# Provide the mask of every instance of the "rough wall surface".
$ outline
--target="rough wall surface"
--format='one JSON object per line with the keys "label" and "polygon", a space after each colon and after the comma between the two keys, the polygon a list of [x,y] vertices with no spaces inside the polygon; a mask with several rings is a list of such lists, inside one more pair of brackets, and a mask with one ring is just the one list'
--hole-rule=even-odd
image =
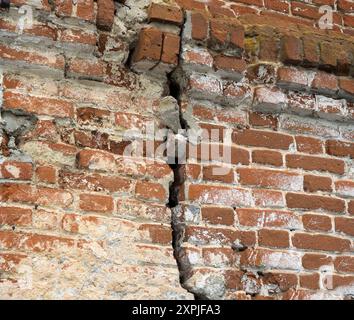
{"label": "rough wall surface", "polygon": [[[345,0],[288,1],[284,0],[201,1],[185,0],[168,1],[56,0],[12,0],[10,7],[0,10],[0,204],[0,298],[65,299],[310,299],[350,299],[354,297],[354,259],[353,252],[354,216],[354,2]],[[330,23],[322,18],[329,12],[332,19]]]}

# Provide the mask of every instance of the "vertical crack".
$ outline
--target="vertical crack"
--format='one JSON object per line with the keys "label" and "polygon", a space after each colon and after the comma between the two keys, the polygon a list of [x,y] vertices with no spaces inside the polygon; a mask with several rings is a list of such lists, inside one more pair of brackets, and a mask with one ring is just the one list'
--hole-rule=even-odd
{"label": "vertical crack", "polygon": [[[179,151],[180,144],[175,142],[175,147],[176,145],[174,162],[168,164],[173,171],[174,178],[169,189],[169,201],[167,205],[171,211],[172,243],[175,258],[178,268],[180,277],[180,283],[182,287],[190,293],[194,295],[195,300],[204,300],[206,298],[194,292],[186,286],[186,282],[192,270],[182,246],[185,232],[184,211],[183,204],[180,204],[180,199],[184,194],[184,185],[186,178],[186,169],[185,158]],[[179,109],[179,117],[175,122],[179,122],[180,126],[185,133],[189,127],[187,122],[183,117],[180,98],[181,97],[180,86],[169,73],[168,78],[168,84],[170,92],[169,94],[176,99]],[[184,143],[188,143],[187,138]],[[176,142],[178,141],[175,133]]]}

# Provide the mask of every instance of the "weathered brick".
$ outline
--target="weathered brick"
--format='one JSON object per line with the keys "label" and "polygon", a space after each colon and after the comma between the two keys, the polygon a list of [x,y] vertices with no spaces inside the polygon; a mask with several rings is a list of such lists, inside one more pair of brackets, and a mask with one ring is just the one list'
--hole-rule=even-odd
{"label": "weathered brick", "polygon": [[285,248],[289,246],[289,234],[287,231],[275,230],[261,229],[263,230],[258,231],[258,239],[259,245],[264,246],[270,247]]}
{"label": "weathered brick", "polygon": [[303,257],[302,260],[302,264],[305,269],[313,270],[320,269],[320,267],[324,266],[328,266],[332,264],[332,259],[330,256],[315,254],[310,254],[306,253]]}
{"label": "weathered brick", "polygon": [[107,213],[112,213],[113,211],[114,206],[112,197],[93,194],[81,194],[80,197],[80,209],[85,211],[89,211]]}
{"label": "weathered brick", "polygon": [[298,38],[294,36],[284,36],[282,40],[282,59],[285,63],[296,64],[300,63],[302,61],[303,57],[303,48],[301,39]]}
{"label": "weathered brick", "polygon": [[334,265],[336,270],[340,272],[348,272],[353,273],[354,271],[354,257],[346,256],[337,256],[334,261]]}
{"label": "weathered brick", "polygon": [[312,154],[316,154],[323,153],[323,143],[321,140],[311,137],[301,136],[297,136],[295,137],[297,148],[297,150],[300,152]]}
{"label": "weathered brick", "polygon": [[218,181],[226,183],[231,183],[231,185],[234,181],[234,173],[232,169],[226,167],[214,166],[204,166],[203,169],[203,179],[206,180],[214,181]]}
{"label": "weathered brick", "polygon": [[323,196],[289,193],[286,195],[287,205],[290,208],[309,209],[314,210],[318,209],[327,210],[333,212],[343,212],[345,207],[343,200],[336,198],[327,197]]}
{"label": "weathered brick", "polygon": [[252,153],[252,161],[253,163],[266,164],[276,166],[282,166],[283,164],[283,158],[281,153],[276,151],[264,150],[254,150]]}
{"label": "weathered brick", "polygon": [[243,189],[239,188],[215,186],[207,185],[201,185],[195,184],[189,186],[188,199],[192,201],[197,201],[206,204],[217,204],[229,206],[248,205],[252,204],[252,196],[250,191]]}
{"label": "weathered brick", "polygon": [[10,202],[27,203],[40,205],[45,206],[52,206],[67,207],[73,203],[73,197],[71,193],[63,190],[43,187],[36,187],[26,184],[0,184],[0,197],[1,201]]}
{"label": "weathered brick", "polygon": [[156,3],[152,3],[150,6],[149,11],[149,19],[150,21],[154,21],[168,23],[174,24],[180,26],[183,22],[183,14],[181,9],[177,7],[165,5],[161,5]]}
{"label": "weathered brick", "polygon": [[136,185],[136,187],[135,192],[137,196],[148,200],[154,200],[163,201],[167,200],[166,197],[166,191],[164,187],[160,184],[146,181],[138,181]]}
{"label": "weathered brick", "polygon": [[32,176],[33,169],[31,163],[28,163],[16,161],[4,161],[4,162],[0,164],[0,178],[6,179],[27,180],[31,180]]}
{"label": "weathered brick", "polygon": [[32,221],[32,212],[30,209],[26,209],[17,207],[6,207],[2,206],[4,207],[0,207],[0,225],[21,226],[27,226],[31,225]]}
{"label": "weathered brick", "polygon": [[319,285],[320,277],[318,273],[313,273],[315,274],[311,274],[301,275],[299,276],[300,282],[300,286],[307,289],[314,290],[320,289],[320,283]]}
{"label": "weathered brick", "polygon": [[238,130],[234,131],[232,136],[233,142],[237,144],[268,148],[273,149],[279,149],[288,150],[290,146],[293,142],[293,138],[291,136],[282,134],[265,131],[261,131],[249,129],[244,130]]}
{"label": "weathered brick", "polygon": [[98,0],[97,3],[97,27],[101,30],[106,31],[110,31],[113,25],[114,19],[115,9],[113,0]]}
{"label": "weathered brick", "polygon": [[202,215],[202,219],[206,222],[211,224],[232,225],[234,224],[234,210],[230,208],[220,207],[207,207],[203,206],[201,211]]}
{"label": "weathered brick", "polygon": [[336,232],[343,233],[350,236],[354,236],[354,220],[353,218],[337,217],[335,219],[335,228]]}
{"label": "weathered brick", "polygon": [[286,163],[289,168],[303,168],[304,170],[317,171],[326,171],[337,174],[344,174],[345,170],[345,164],[343,160],[324,158],[311,156],[293,155],[286,155]]}
{"label": "weathered brick", "polygon": [[298,233],[292,236],[292,242],[295,247],[301,249],[323,250],[324,251],[333,251],[338,252],[349,251],[351,245],[349,240],[331,236],[323,235],[315,235],[302,233]]}
{"label": "weathered brick", "polygon": [[354,158],[354,143],[340,141],[334,140],[327,140],[326,145],[327,154],[341,157],[345,157],[349,156],[350,158]]}
{"label": "weathered brick", "polygon": [[290,211],[286,211],[266,209],[262,210],[258,209],[237,209],[237,213],[238,221],[242,226],[253,227],[262,228],[260,227],[274,228],[295,229],[299,229],[302,225],[299,217],[294,213]]}
{"label": "weathered brick", "polygon": [[246,185],[253,185],[259,187],[267,187],[286,190],[299,191],[303,190],[303,179],[300,175],[293,173],[285,171],[268,170],[260,169],[245,168],[241,168],[237,170],[239,177],[239,183]]}
{"label": "weathered brick", "polygon": [[330,231],[332,228],[332,223],[330,217],[326,216],[310,214],[306,214],[302,216],[302,221],[305,229],[311,231]]}
{"label": "weathered brick", "polygon": [[351,180],[339,180],[335,182],[335,189],[337,194],[344,197],[354,197],[354,182]]}
{"label": "weathered brick", "polygon": [[318,176],[312,175],[305,175],[304,178],[304,191],[311,192],[323,191],[327,192],[331,192],[332,190],[332,182],[331,178],[327,177]]}

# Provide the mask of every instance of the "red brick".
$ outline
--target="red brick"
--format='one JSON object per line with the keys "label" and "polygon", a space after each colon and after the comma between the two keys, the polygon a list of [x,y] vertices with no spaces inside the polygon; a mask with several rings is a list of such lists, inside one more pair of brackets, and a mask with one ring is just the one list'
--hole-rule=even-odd
{"label": "red brick", "polygon": [[242,73],[245,71],[246,67],[246,61],[243,59],[238,58],[229,56],[221,55],[217,55],[214,59],[214,68],[217,70],[225,70],[225,71]]}
{"label": "red brick", "polygon": [[263,5],[263,4],[262,0],[239,0],[237,1],[232,1],[234,2],[245,3],[243,4],[254,5],[260,7],[264,6]]}
{"label": "red brick", "polygon": [[185,230],[185,236],[184,241],[206,245],[215,245],[213,244],[222,245],[232,245],[235,241],[239,240],[240,244],[247,246],[251,246],[255,244],[256,238],[255,232],[251,231],[237,231],[233,229],[219,228],[213,227],[191,226],[187,226]]}
{"label": "red brick", "polygon": [[303,50],[302,41],[298,37],[292,36],[284,36],[282,40],[282,59],[285,63],[296,64],[302,62],[303,58]]}
{"label": "red brick", "polygon": [[305,170],[315,171],[325,171],[337,174],[344,174],[345,170],[345,164],[343,160],[324,158],[311,156],[293,155],[290,154],[286,156],[286,165],[290,168],[301,168]]}
{"label": "red brick", "polygon": [[344,91],[344,93],[354,96],[354,80],[349,78],[340,78],[339,84],[340,88],[340,89]]}
{"label": "red brick", "polygon": [[337,194],[343,197],[354,197],[354,181],[350,180],[339,180],[335,182],[335,189]]}
{"label": "red brick", "polygon": [[144,232],[148,232],[152,242],[158,244],[167,245],[171,244],[172,240],[172,230],[170,226],[161,225],[157,224],[144,224],[139,227],[139,230]]}
{"label": "red brick", "polygon": [[301,191],[303,187],[303,181],[302,176],[297,174],[286,171],[267,170],[263,169],[247,168],[241,168],[237,170],[239,177],[239,183],[246,185],[253,185],[259,187],[271,187],[280,189],[297,191]]}
{"label": "red brick", "polygon": [[31,180],[32,176],[33,169],[31,163],[27,163],[16,161],[4,161],[4,162],[0,164],[0,178],[9,179],[27,180]]}
{"label": "red brick", "polygon": [[349,214],[354,215],[354,199],[353,201],[349,201],[348,206],[348,212]]}
{"label": "red brick", "polygon": [[315,250],[332,251],[341,252],[345,251],[349,251],[351,245],[350,240],[340,238],[331,236],[323,235],[317,235],[301,233],[296,233],[298,234],[293,235],[292,240],[293,246],[300,249],[310,249]]}
{"label": "red brick", "polygon": [[66,191],[61,190],[42,187],[35,187],[25,184],[0,184],[0,200],[7,202],[15,202],[35,204],[45,206],[52,206],[67,207],[73,203],[73,197],[71,193]]}
{"label": "red brick", "polygon": [[202,219],[206,222],[212,224],[230,225],[234,225],[234,210],[230,208],[218,207],[202,207],[201,214],[202,212]]}
{"label": "red brick", "polygon": [[278,191],[261,189],[254,189],[252,193],[254,198],[255,205],[261,207],[282,207],[285,205],[284,202],[282,192]]}
{"label": "red brick", "polygon": [[321,215],[307,214],[306,214],[302,216],[302,221],[305,229],[311,231],[331,231],[332,227],[332,223],[330,217]]}
{"label": "red brick", "polygon": [[6,207],[2,206],[4,207],[0,207],[0,225],[21,226],[26,226],[31,225],[32,221],[32,211],[29,209],[20,208],[16,207]]}
{"label": "red brick", "polygon": [[331,279],[330,276],[326,280],[328,281],[325,283],[325,287],[330,290],[340,288],[350,288],[353,286],[354,280],[354,276],[350,276],[334,275],[333,276]]}
{"label": "red brick", "polygon": [[296,288],[298,283],[298,279],[296,274],[286,273],[274,271],[275,272],[269,272],[265,273],[263,279],[262,279],[264,284],[268,285],[272,285],[278,287],[282,291],[287,291],[292,288]]}
{"label": "red brick", "polygon": [[15,271],[16,267],[20,264],[23,259],[27,258],[27,255],[23,254],[11,253],[0,253],[0,269],[5,272],[11,272]]}
{"label": "red brick", "polygon": [[56,182],[56,169],[50,166],[41,166],[36,168],[36,176],[38,180],[38,181],[52,184]]}
{"label": "red brick", "polygon": [[354,27],[354,20],[352,15],[344,15],[343,18],[343,23],[344,25],[349,27],[352,28]]}
{"label": "red brick", "polygon": [[287,86],[291,86],[291,88],[295,88],[304,89],[308,86],[308,73],[305,71],[290,67],[280,67],[278,70],[278,76],[277,83],[280,85]]}
{"label": "red brick", "polygon": [[97,35],[93,32],[83,30],[69,29],[64,29],[66,30],[61,30],[61,31],[58,35],[57,41],[67,42],[74,43],[80,43],[88,45],[95,46],[97,41],[96,36]]}
{"label": "red brick", "polygon": [[258,10],[254,8],[246,6],[234,4],[231,4],[231,8],[234,12],[237,17],[242,16],[248,14],[257,14],[258,12]]}
{"label": "red brick", "polygon": [[203,120],[215,120],[219,122],[224,122],[232,124],[238,123],[236,124],[246,125],[247,123],[247,116],[245,112],[235,110],[231,109],[219,109],[209,108],[205,106],[199,105],[194,105],[193,108],[193,115]]}
{"label": "red brick", "polygon": [[284,248],[289,247],[289,234],[287,231],[275,230],[261,229],[263,230],[258,231],[258,242],[260,246],[266,246],[271,247]]}
{"label": "red brick", "polygon": [[203,169],[203,179],[206,180],[214,181],[218,181],[226,183],[231,183],[231,185],[234,181],[234,173],[232,169],[231,168],[216,166],[204,166]]}
{"label": "red brick", "polygon": [[335,75],[324,72],[317,72],[313,80],[312,85],[311,83],[312,88],[318,90],[319,92],[330,93],[336,92],[338,89],[338,83],[337,78]]}
{"label": "red brick", "polygon": [[315,138],[303,136],[296,136],[295,138],[297,146],[297,150],[300,152],[312,154],[316,154],[323,153],[323,142],[320,140]]}
{"label": "red brick", "polygon": [[64,189],[70,188],[71,189],[75,189],[93,191],[101,191],[113,193],[114,192],[129,192],[132,186],[132,182],[128,179],[121,177],[113,176],[105,176],[97,174],[77,173],[70,172],[61,170],[59,174],[59,182],[60,186]]}
{"label": "red brick", "polygon": [[304,191],[311,192],[324,191],[331,192],[332,190],[332,182],[331,178],[327,177],[318,176],[310,175],[305,175],[304,178]]}
{"label": "red brick", "polygon": [[268,148],[275,149],[279,149],[288,150],[290,146],[293,142],[293,138],[291,136],[282,134],[265,131],[261,131],[248,129],[242,131],[238,130],[233,132],[232,138],[233,142],[237,144]]}
{"label": "red brick", "polygon": [[335,269],[340,272],[349,273],[354,273],[354,257],[348,256],[339,256],[335,258],[334,263]]}
{"label": "red brick", "polygon": [[105,31],[110,31],[113,25],[114,20],[115,8],[113,0],[98,0],[97,3],[97,18],[96,16],[97,21],[96,22],[98,29]]}
{"label": "red brick", "polygon": [[180,37],[176,35],[168,33],[164,33],[163,38],[163,48],[162,50],[161,61],[168,64],[172,64],[177,65],[178,63],[178,58],[180,50]]}
{"label": "red brick", "polygon": [[290,10],[289,3],[285,0],[265,0],[264,4],[266,8],[281,12],[285,13],[289,13],[289,8]]}
{"label": "red brick", "polygon": [[246,205],[246,206],[251,204],[251,196],[250,191],[244,189],[222,186],[202,185],[197,184],[193,185],[190,185],[188,194],[189,200],[194,201],[198,201],[202,203],[209,204],[216,204],[229,206]]}
{"label": "red brick", "polygon": [[302,260],[302,264],[305,269],[313,270],[320,269],[320,267],[325,266],[331,265],[332,263],[332,259],[330,256],[315,254],[310,254],[306,253],[303,257]]}
{"label": "red brick", "polygon": [[103,62],[99,60],[93,60],[95,59],[90,60],[86,58],[85,59],[76,57],[69,60],[68,59],[67,66],[67,73],[71,75],[72,74],[76,74],[82,77],[86,77],[101,78],[105,75],[106,71],[106,64]]}
{"label": "red brick", "polygon": [[250,158],[249,151],[245,149],[240,148],[233,146],[231,148],[231,163],[234,164],[239,164],[248,165],[250,162]]}
{"label": "red brick", "polygon": [[336,156],[341,157],[347,157],[354,158],[354,143],[340,141],[334,140],[327,140],[326,144],[326,148],[327,154]]}
{"label": "red brick", "polygon": [[338,0],[337,3],[338,8],[344,11],[344,12],[353,11],[354,11],[354,3],[352,1],[346,0]]}
{"label": "red brick", "polygon": [[71,16],[73,8],[72,6],[73,6],[72,2],[69,0],[55,0],[55,13],[59,16]]}
{"label": "red brick", "polygon": [[90,124],[91,125],[98,125],[98,126],[108,122],[111,114],[108,110],[103,110],[95,108],[89,107],[82,107],[84,108],[79,108],[76,113],[77,115],[78,123],[86,125]]}
{"label": "red brick", "polygon": [[298,16],[305,18],[317,20],[321,17],[318,7],[299,2],[293,1],[291,3],[291,11],[293,15]]}
{"label": "red brick", "polygon": [[320,50],[319,46],[318,41],[311,36],[304,36],[303,41],[304,55],[304,59],[303,61],[306,66],[316,66],[319,64],[320,60]]}
{"label": "red brick", "polygon": [[77,5],[77,11],[76,13],[78,17],[84,20],[91,21],[93,21],[94,17],[94,1],[92,0],[78,0]]}
{"label": "red brick", "polygon": [[214,60],[212,55],[206,50],[198,50],[190,48],[187,48],[183,50],[182,58],[184,63],[196,67],[201,66],[206,68],[210,68],[213,66],[213,62]]}
{"label": "red brick", "polygon": [[278,127],[278,119],[276,116],[272,115],[265,114],[256,112],[251,112],[249,115],[249,122],[251,126],[258,127],[263,127],[275,129]]}
{"label": "red brick", "polygon": [[107,152],[100,151],[96,150],[81,150],[77,155],[77,164],[79,168],[91,169],[107,171],[110,171],[115,168],[115,159],[113,155]]}
{"label": "red brick", "polygon": [[225,19],[212,19],[210,23],[210,32],[211,36],[210,40],[210,44],[213,48],[215,45],[218,49],[219,46],[224,47],[230,45],[239,49],[244,48],[244,30],[243,26],[239,24],[234,21],[229,21]]}
{"label": "red brick", "polygon": [[149,9],[149,19],[150,21],[154,21],[168,23],[174,24],[179,26],[182,25],[183,21],[183,14],[181,9],[177,7],[173,6],[165,5],[161,5],[156,3],[152,3]]}
{"label": "red brick", "polygon": [[278,269],[283,269],[298,270],[300,267],[300,262],[299,255],[295,253],[287,251],[281,251],[261,249],[247,249],[241,253],[241,258],[240,262],[241,266],[262,267],[260,268],[271,269],[277,268]]}
{"label": "red brick", "polygon": [[299,217],[296,216],[296,214],[290,211],[286,211],[266,209],[262,210],[258,209],[237,209],[238,222],[243,226],[250,227],[265,227],[270,228],[277,227],[275,228],[295,229],[300,227],[301,223]]}
{"label": "red brick", "polygon": [[336,217],[335,220],[335,228],[336,232],[343,233],[350,236],[354,236],[354,218]]}
{"label": "red brick", "polygon": [[283,164],[283,158],[281,153],[276,151],[264,150],[254,150],[252,153],[252,162],[255,163],[271,165],[276,166],[282,166]]}
{"label": "red brick", "polygon": [[318,273],[313,273],[315,274],[311,274],[301,275],[299,277],[300,281],[300,285],[303,289],[304,288],[312,290],[316,290],[320,289],[320,287],[319,283],[320,277]]}
{"label": "red brick", "polygon": [[42,115],[46,115],[58,117],[65,117],[72,118],[74,115],[74,109],[72,103],[67,101],[51,98],[45,98],[28,96],[7,91],[4,94],[4,109],[20,109],[32,113]]}
{"label": "red brick", "polygon": [[288,193],[286,196],[287,205],[289,208],[308,209],[313,210],[320,209],[327,210],[333,212],[343,212],[345,207],[343,200],[337,198],[313,195],[298,194],[292,193]]}
{"label": "red brick", "polygon": [[[331,42],[329,41],[322,40],[320,43],[321,64],[322,69],[323,69],[330,72],[331,71],[335,71],[337,66],[337,52],[333,51],[338,49],[334,49],[336,44],[336,43]],[[320,76],[324,78],[319,78],[319,83],[321,80],[325,81],[329,81],[325,79],[326,75],[325,72]],[[332,77],[334,79],[334,76],[328,74],[328,76]],[[334,80],[330,80],[330,82],[334,81]]]}
{"label": "red brick", "polygon": [[46,54],[42,52],[36,52],[30,51],[23,49],[9,47],[0,43],[0,57],[4,59],[13,60],[23,61],[30,64],[41,65],[48,66],[57,69],[64,70],[65,61],[63,56],[58,54],[54,55],[55,54]]}
{"label": "red brick", "polygon": [[109,196],[96,195],[92,194],[81,194],[80,197],[80,209],[85,211],[89,211],[105,213],[112,213],[113,211],[114,206],[113,202],[113,198]]}
{"label": "red brick", "polygon": [[163,41],[163,34],[160,30],[152,28],[145,28],[140,31],[138,42],[134,52],[133,58],[133,62],[138,62],[144,60],[150,60],[156,63],[156,62],[160,61],[162,49]]}
{"label": "red brick", "polygon": [[167,200],[167,196],[165,188],[160,184],[146,181],[138,181],[136,185],[136,189],[135,190],[136,196],[149,200],[154,200],[163,201]]}
{"label": "red brick", "polygon": [[75,240],[73,239],[55,236],[49,235],[45,235],[29,233],[18,233],[10,231],[0,231],[0,243],[3,247],[7,249],[24,250],[29,250],[36,253],[43,252],[52,252],[57,249],[62,250],[65,248],[73,248],[75,245]]}
{"label": "red brick", "polygon": [[[211,266],[232,266],[235,262],[236,258],[235,253],[235,251],[230,248],[203,248],[202,251],[203,259],[205,264]],[[219,261],[221,260],[222,262]]]}
{"label": "red brick", "polygon": [[192,37],[194,40],[198,40],[202,41],[207,39],[208,35],[209,22],[208,21],[206,17],[202,13],[196,12],[191,14],[192,30]]}

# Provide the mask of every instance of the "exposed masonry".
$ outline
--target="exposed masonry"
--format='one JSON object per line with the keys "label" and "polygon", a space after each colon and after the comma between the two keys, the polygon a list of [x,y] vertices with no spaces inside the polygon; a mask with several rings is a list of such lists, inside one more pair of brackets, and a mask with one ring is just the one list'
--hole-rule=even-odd
{"label": "exposed masonry", "polygon": [[[18,9],[14,5],[1,20],[1,125],[0,200],[5,204],[0,209],[0,281],[3,297],[56,298],[82,298],[247,299],[348,299],[353,298],[353,176],[353,140],[354,98],[353,73],[354,45],[351,37],[315,29],[304,20],[286,20],[287,16],[260,18],[257,5],[234,4],[238,1],[212,3],[181,1],[167,3],[159,1],[120,1],[100,0],[76,5],[69,0],[64,7],[37,5],[35,12],[35,27],[19,35],[14,32]],[[158,141],[177,144],[188,137],[176,134],[179,129],[221,128],[230,133],[234,152],[228,174],[219,176],[212,173],[212,167],[226,166],[219,161],[209,162],[194,158],[171,166],[158,160],[153,164],[135,159],[127,165],[122,160],[122,150],[136,137],[133,131],[123,138],[121,132],[132,127],[142,129],[144,121],[152,121],[159,127],[174,132]],[[29,269],[35,289],[23,288]],[[226,144],[225,136],[212,143]],[[249,15],[237,14],[241,10],[248,10]],[[347,25],[342,25],[343,32],[351,31]]]}

